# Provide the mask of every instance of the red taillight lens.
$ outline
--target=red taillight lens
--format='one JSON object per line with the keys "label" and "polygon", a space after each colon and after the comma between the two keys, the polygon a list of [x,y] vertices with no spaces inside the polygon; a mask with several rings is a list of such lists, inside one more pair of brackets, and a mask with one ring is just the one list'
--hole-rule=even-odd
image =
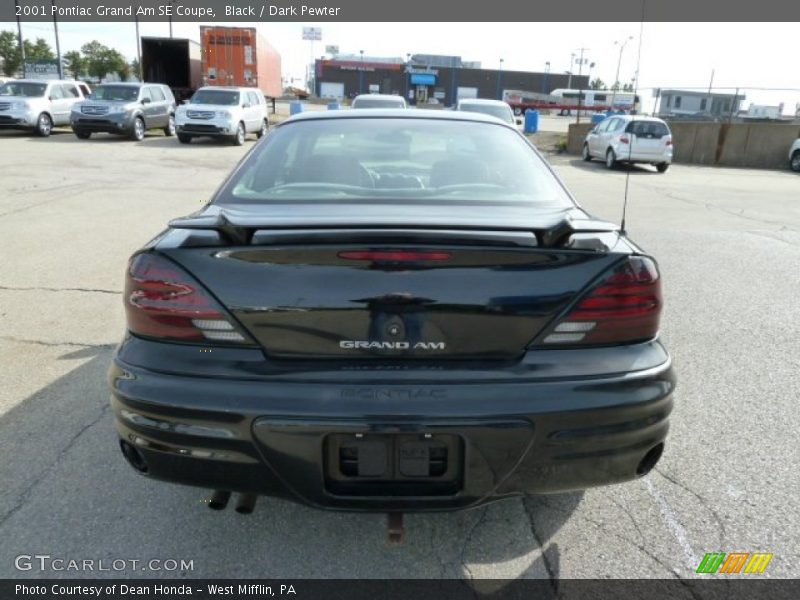
{"label": "red taillight lens", "polygon": [[216,342],[240,344],[250,342],[232,321],[227,313],[194,278],[166,258],[154,254],[145,253],[134,256],[131,261],[127,273],[124,298],[128,328],[132,333],[145,336],[193,342]]}
{"label": "red taillight lens", "polygon": [[619,138],[620,143],[624,144],[628,144],[630,141],[628,137],[624,136],[623,136]]}
{"label": "red taillight lens", "polygon": [[439,261],[445,261],[451,259],[451,254],[447,252],[433,251],[403,251],[399,250],[385,251],[360,251],[343,251],[338,253],[339,258],[352,260],[375,261],[400,262]]}
{"label": "red taillight lens", "polygon": [[645,257],[632,257],[615,269],[581,298],[568,314],[551,327],[538,345],[550,346],[557,345],[589,345],[629,343],[651,339],[657,334],[663,303],[660,276],[654,261]]}

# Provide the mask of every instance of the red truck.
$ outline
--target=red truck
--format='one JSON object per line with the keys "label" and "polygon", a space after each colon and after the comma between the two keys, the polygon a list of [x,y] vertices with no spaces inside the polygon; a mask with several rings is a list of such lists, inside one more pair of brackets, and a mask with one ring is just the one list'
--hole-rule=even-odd
{"label": "red truck", "polygon": [[202,54],[202,85],[258,87],[266,96],[274,99],[282,94],[281,65],[281,55],[252,27],[200,26],[200,35]]}

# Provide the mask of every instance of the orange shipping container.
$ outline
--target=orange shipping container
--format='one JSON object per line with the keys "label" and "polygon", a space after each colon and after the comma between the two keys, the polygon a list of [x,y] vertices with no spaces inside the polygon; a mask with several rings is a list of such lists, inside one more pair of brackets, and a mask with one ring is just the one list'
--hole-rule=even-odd
{"label": "orange shipping container", "polygon": [[258,87],[268,97],[276,98],[282,94],[281,67],[281,56],[254,28],[211,26],[200,26],[200,33],[202,52],[202,73],[204,85],[239,86]]}

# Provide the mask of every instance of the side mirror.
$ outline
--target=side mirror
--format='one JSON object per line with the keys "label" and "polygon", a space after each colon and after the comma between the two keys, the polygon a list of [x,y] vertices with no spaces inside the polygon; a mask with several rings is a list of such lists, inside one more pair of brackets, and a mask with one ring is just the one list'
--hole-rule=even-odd
{"label": "side mirror", "polygon": [[141,100],[141,104],[145,105],[150,103],[151,101],[151,99],[146,97]]}
{"label": "side mirror", "polygon": [[595,134],[597,128],[595,127],[593,127],[589,129],[587,133],[590,134]]}
{"label": "side mirror", "polygon": [[515,121],[517,125],[521,125],[523,124],[523,120],[519,118],[516,118]]}
{"label": "side mirror", "polygon": [[251,104],[247,102],[242,105],[242,108],[250,108],[251,106]]}

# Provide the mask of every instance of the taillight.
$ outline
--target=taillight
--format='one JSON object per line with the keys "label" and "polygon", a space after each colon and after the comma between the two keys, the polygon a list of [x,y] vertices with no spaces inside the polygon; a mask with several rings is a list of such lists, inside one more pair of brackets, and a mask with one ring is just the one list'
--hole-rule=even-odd
{"label": "taillight", "polygon": [[657,334],[663,303],[660,276],[654,261],[645,257],[631,257],[599,282],[573,306],[569,313],[546,331],[538,346],[571,345],[592,345],[630,343],[652,339]]}
{"label": "taillight", "polygon": [[622,136],[619,138],[619,142],[623,144],[628,144],[630,141],[628,137],[626,136]]}
{"label": "taillight", "polygon": [[240,330],[225,310],[194,278],[168,259],[154,254],[142,253],[132,258],[127,273],[124,299],[128,328],[132,333],[144,336],[191,342],[251,343],[250,339]]}

